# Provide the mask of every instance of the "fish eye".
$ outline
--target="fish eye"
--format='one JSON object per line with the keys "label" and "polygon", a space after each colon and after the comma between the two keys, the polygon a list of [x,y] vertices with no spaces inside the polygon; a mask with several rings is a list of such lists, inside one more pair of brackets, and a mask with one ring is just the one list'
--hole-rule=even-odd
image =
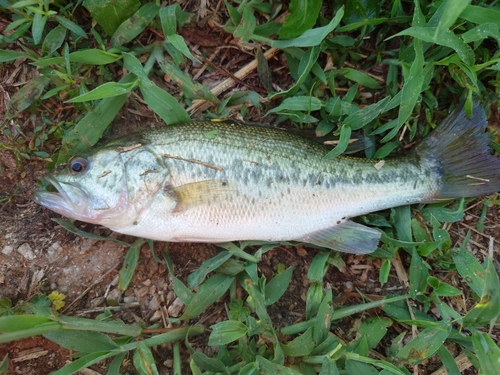
{"label": "fish eye", "polygon": [[70,160],[69,165],[69,170],[74,174],[78,174],[86,170],[88,165],[88,160],[82,157],[75,157]]}

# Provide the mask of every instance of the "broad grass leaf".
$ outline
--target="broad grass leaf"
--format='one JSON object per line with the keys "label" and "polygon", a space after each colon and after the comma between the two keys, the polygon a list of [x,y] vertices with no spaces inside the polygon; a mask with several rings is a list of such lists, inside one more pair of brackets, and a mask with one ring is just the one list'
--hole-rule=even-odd
{"label": "broad grass leaf", "polygon": [[190,274],[187,279],[189,288],[194,289],[203,282],[203,281],[208,274],[216,269],[226,262],[233,255],[227,251],[222,251],[215,256],[203,262],[196,271]]}
{"label": "broad grass leaf", "polygon": [[114,238],[103,236],[98,235],[94,233],[87,232],[80,230],[69,220],[64,219],[60,218],[52,218],[51,220],[55,222],[59,225],[66,230],[70,232],[78,235],[82,237],[97,240],[109,241],[120,245],[129,247],[132,244],[122,241],[118,240]]}
{"label": "broad grass leaf", "polygon": [[383,305],[382,310],[395,319],[399,321],[412,321],[413,318],[419,321],[419,326],[427,322],[434,322],[434,320],[429,316],[416,308],[412,307],[412,315],[408,310],[408,306],[406,303],[397,301],[389,305]]}
{"label": "broad grass leaf", "polygon": [[[350,352],[346,352],[344,355],[347,360],[353,361],[353,360],[359,363],[369,364],[384,369],[380,373],[380,375],[388,375],[386,374],[395,375],[406,375],[410,372],[400,370],[399,368],[392,364],[387,361],[378,360],[363,356]],[[364,371],[358,372],[355,369],[355,372],[350,372],[349,375],[355,375],[364,374]]]}
{"label": "broad grass leaf", "polygon": [[475,61],[474,51],[461,39],[449,30],[444,30],[438,37],[434,37],[437,28],[427,27],[412,27],[395,35],[395,36],[408,35],[429,43],[434,43],[448,47],[456,51],[461,60],[468,65],[473,65]]}
{"label": "broad grass leaf", "polygon": [[186,111],[177,101],[172,95],[152,83],[151,81],[141,80],[139,84],[140,89],[145,101],[152,110],[161,117],[166,124],[171,124],[189,122],[190,118]]}
{"label": "broad grass leaf", "polygon": [[85,353],[92,353],[116,350],[120,347],[108,336],[98,332],[86,331],[62,330],[55,331],[46,333],[43,336],[48,339],[67,349]]}
{"label": "broad grass leaf", "polygon": [[427,283],[434,289],[434,293],[435,293],[439,296],[457,296],[462,294],[462,292],[456,288],[455,288],[450,285],[443,282],[437,278],[433,276],[429,276],[427,279]]}
{"label": "broad grass leaf", "polygon": [[17,116],[21,112],[27,109],[37,101],[41,96],[45,88],[50,81],[47,77],[43,76],[38,76],[30,80],[16,93],[12,97],[8,104],[8,108],[7,112],[5,116],[7,120],[9,120]]}
{"label": "broad grass leaf", "polygon": [[383,159],[388,156],[390,155],[390,153],[400,146],[399,142],[388,142],[377,150],[373,157],[375,159]]}
{"label": "broad grass leaf", "polygon": [[265,303],[267,306],[272,305],[284,294],[288,287],[293,274],[293,267],[289,267],[289,268],[273,277],[266,285],[265,292]]}
{"label": "broad grass leaf", "polygon": [[351,31],[368,26],[374,26],[385,23],[389,21],[395,22],[400,21],[406,21],[408,17],[401,17],[387,18],[383,17],[385,18],[379,18],[371,19],[353,23],[350,23],[337,29],[337,32],[342,33]]}
{"label": "broad grass leaf", "polygon": [[464,19],[471,22],[481,25],[489,23],[493,23],[497,25],[498,28],[500,28],[500,10],[495,8],[490,7],[486,7],[474,5],[468,5],[460,15],[460,18]]}
{"label": "broad grass leaf", "polygon": [[256,26],[256,19],[254,15],[250,6],[243,7],[242,17],[240,23],[236,27],[233,33],[234,37],[241,38],[244,42],[248,42],[252,36]]}
{"label": "broad grass leaf", "polygon": [[283,112],[288,110],[293,111],[307,111],[307,112],[319,110],[324,104],[320,99],[314,97],[308,96],[296,96],[294,97],[286,98],[280,105],[268,111],[266,114]]}
{"label": "broad grass leaf", "polygon": [[316,344],[313,338],[313,327],[309,327],[305,332],[286,344],[281,345],[284,355],[290,357],[299,357],[306,356],[310,354],[314,348]]}
{"label": "broad grass leaf", "polygon": [[460,369],[459,369],[455,360],[453,357],[444,345],[438,349],[437,353],[443,364],[447,372],[447,375],[461,375]]}
{"label": "broad grass leaf", "polygon": [[313,327],[313,341],[315,345],[321,343],[327,339],[330,330],[332,318],[333,310],[332,305],[332,290],[328,289],[324,295],[324,297],[319,306],[317,310],[316,321]]}
{"label": "broad grass leaf", "polygon": [[159,11],[160,7],[154,3],[146,3],[129,18],[122,23],[120,25],[113,34],[110,42],[113,47],[118,47],[132,40],[145,30],[151,21],[155,18]]}
{"label": "broad grass leaf", "polygon": [[317,20],[322,3],[322,0],[292,0],[289,6],[290,15],[286,19],[279,33],[279,37],[282,39],[292,39],[302,34],[313,27]]}
{"label": "broad grass leaf", "polygon": [[130,83],[124,84],[113,82],[109,82],[105,83],[93,90],[89,92],[66,101],[68,103],[91,101],[126,94],[133,90],[138,84],[138,80]]}
{"label": "broad grass leaf", "polygon": [[423,361],[436,353],[436,352],[443,344],[449,335],[451,327],[447,325],[442,324],[439,326],[426,328],[420,332],[420,334],[403,347],[396,355],[396,359],[401,360],[410,365],[413,366]]}
{"label": "broad grass leaf", "polygon": [[210,327],[212,331],[209,336],[208,345],[213,346],[222,346],[237,340],[245,335],[248,331],[248,327],[241,322],[233,320],[228,320],[215,324]]}
{"label": "broad grass leaf", "polygon": [[386,110],[389,103],[390,103],[391,99],[390,97],[386,97],[378,102],[365,107],[347,116],[343,122],[344,125],[348,125],[353,131],[361,129],[365,125],[369,123]]}
{"label": "broad grass leaf", "polygon": [[410,273],[409,277],[410,285],[410,294],[414,297],[420,293],[424,294],[426,289],[429,272],[425,262],[421,258],[416,251],[413,251],[410,266]]}
{"label": "broad grass leaf", "polygon": [[345,124],[341,126],[340,133],[340,137],[336,146],[323,157],[327,160],[335,158],[345,152],[349,145],[349,143],[351,139],[351,129],[349,125]]}
{"label": "broad grass leaf", "polygon": [[40,13],[35,13],[33,18],[32,29],[33,41],[36,46],[40,43],[42,36],[47,20],[47,16]]}
{"label": "broad grass leaf", "polygon": [[469,30],[463,34],[461,36],[465,43],[469,43],[473,42],[482,41],[490,37],[496,39],[497,43],[500,43],[500,33],[499,29],[500,25],[492,23],[486,23]]}
{"label": "broad grass leaf", "polygon": [[261,356],[257,354],[256,360],[254,363],[254,369],[258,371],[252,374],[270,374],[291,375],[301,375],[301,373],[294,370],[288,367],[272,362]]}
{"label": "broad grass leaf", "polygon": [[346,24],[351,24],[356,22],[363,21],[375,18],[380,15],[381,7],[382,3],[377,0],[351,0],[346,2],[345,15],[345,20],[344,20]]}
{"label": "broad grass leaf", "polygon": [[133,361],[134,367],[138,370],[139,374],[144,375],[159,375],[159,373],[155,363],[155,360],[151,351],[150,348],[145,345],[144,342],[140,342],[137,348],[134,353],[133,357]]}
{"label": "broad grass leaf", "polygon": [[226,6],[226,8],[230,17],[230,21],[234,24],[232,25],[238,25],[240,22],[242,17],[240,13],[238,12],[236,8],[235,8],[226,0],[224,0],[224,2]]}
{"label": "broad grass leaf", "polygon": [[318,46],[328,35],[331,32],[337,27],[341,20],[344,14],[344,10],[343,7],[338,10],[336,14],[329,24],[325,26],[307,30],[300,36],[294,39],[285,41],[274,41],[270,42],[271,47],[282,49],[290,47],[307,47]]}
{"label": "broad grass leaf", "polygon": [[198,367],[207,371],[214,373],[226,373],[226,367],[222,361],[216,358],[211,358],[201,352],[195,351],[192,355],[192,359]]}
{"label": "broad grass leaf", "polygon": [[494,265],[490,257],[487,257],[487,265],[485,273],[485,280],[480,302],[471,310],[466,314],[463,320],[463,324],[465,328],[481,327],[494,322],[500,314],[500,304],[499,281],[499,277]]}
{"label": "broad grass leaf", "polygon": [[[162,345],[166,343],[173,342],[186,339],[193,336],[202,334],[205,330],[205,326],[199,325],[185,326],[187,327],[173,328],[168,332],[156,335],[153,336],[142,341],[146,346],[151,347]],[[137,346],[137,342],[132,342],[121,347],[126,350],[131,350]]]}
{"label": "broad grass leaf", "polygon": [[216,274],[209,278],[206,282],[202,284],[197,293],[193,296],[184,313],[180,318],[182,320],[192,319],[200,314],[210,305],[220,298],[228,289],[231,284],[235,279],[232,277],[220,274]]}
{"label": "broad grass leaf", "polygon": [[9,357],[7,353],[0,363],[0,375],[6,375],[8,374],[9,362]]}
{"label": "broad grass leaf", "polygon": [[194,62],[201,63],[197,58],[192,55],[187,46],[182,36],[175,34],[173,35],[168,35],[166,38],[172,45],[184,55]]}
{"label": "broad grass leaf", "polygon": [[62,46],[66,36],[66,28],[60,25],[51,30],[47,35],[44,40],[42,44],[42,55],[49,55]]}
{"label": "broad grass leaf", "polygon": [[[119,55],[97,49],[85,49],[83,50],[77,51],[69,54],[69,60],[73,62],[79,62],[92,65],[103,65],[112,63],[120,59],[122,57]],[[64,57],[53,57],[51,58],[43,58],[33,62],[33,66],[34,65],[41,67],[45,67],[51,65],[59,64],[65,62]]]}
{"label": "broad grass leaf", "polygon": [[0,63],[5,62],[15,61],[16,59],[28,57],[28,55],[24,53],[16,51],[10,50],[6,50],[2,49],[1,51],[0,49]]}
{"label": "broad grass leaf", "polygon": [[401,92],[401,102],[398,115],[398,129],[404,124],[411,114],[420,94],[424,80],[423,69],[424,60],[422,42],[418,40],[414,40],[415,58],[412,64],[408,75],[405,79],[403,88]]}
{"label": "broad grass leaf", "polygon": [[[50,318],[34,315],[14,315],[12,316],[8,316],[0,317],[0,331],[2,334],[19,331],[28,330],[44,324],[53,322]],[[0,334],[0,341],[2,336]]]}
{"label": "broad grass leaf", "polygon": [[168,59],[163,58],[162,54],[159,50],[159,55],[157,55],[157,61],[163,72],[179,86],[186,97],[190,99],[203,99],[215,104],[219,104],[220,102],[218,98],[205,86],[193,80],[190,76],[185,73],[174,63]]}
{"label": "broad grass leaf", "polygon": [[376,347],[380,342],[387,332],[387,328],[391,326],[393,322],[390,318],[372,317],[365,320],[361,325],[358,330],[358,335],[366,338],[366,342],[369,349]]}
{"label": "broad grass leaf", "polygon": [[64,17],[58,16],[55,17],[59,24],[73,33],[78,36],[83,38],[87,38],[87,36],[85,32],[82,28],[72,21]]}
{"label": "broad grass leaf", "polygon": [[[75,126],[71,131],[67,133],[63,140],[62,146],[57,158],[56,164],[61,164],[67,160],[72,155],[87,151],[91,147],[98,141],[106,128],[116,116],[119,111],[127,99],[127,95],[121,95],[113,97],[102,99],[93,111],[89,111]],[[120,83],[125,84],[133,81],[135,77],[129,74],[120,80]]]}
{"label": "broad grass leaf", "polygon": [[121,269],[119,275],[118,289],[121,291],[125,291],[128,287],[131,281],[138,263],[139,257],[140,249],[145,242],[145,240],[139,239],[131,246],[126,255]]}
{"label": "broad grass leaf", "polygon": [[460,199],[456,205],[456,209],[450,208],[446,208],[449,204],[449,202],[440,203],[432,204],[427,206],[422,209],[422,214],[425,220],[430,221],[432,217],[441,222],[458,222],[462,220],[464,216],[465,203],[465,199]]}
{"label": "broad grass leaf", "polygon": [[149,81],[147,74],[144,69],[144,68],[141,63],[137,58],[137,57],[130,53],[124,51],[123,55],[123,59],[124,67],[132,73],[134,74],[140,79],[147,81]]}
{"label": "broad grass leaf", "polygon": [[342,346],[342,345],[338,339],[338,338],[333,335],[328,335],[326,339],[322,342],[316,345],[316,346],[310,354],[311,355],[323,355],[329,353],[331,353],[334,349],[339,348]]}
{"label": "broad grass leaf", "polygon": [[261,48],[257,48],[256,52],[257,66],[257,71],[260,82],[265,89],[269,92],[274,91],[272,85],[272,74],[267,60],[262,52]]}
{"label": "broad grass leaf", "polygon": [[376,368],[369,364],[354,360],[346,360],[345,362],[347,373],[350,375],[356,375],[360,374],[367,375],[379,375],[379,373],[376,369]]}
{"label": "broad grass leaf", "polygon": [[472,343],[478,359],[479,360],[480,368],[482,374],[499,374],[500,349],[496,343],[493,340],[488,333],[484,332],[474,331],[472,335]]}
{"label": "broad grass leaf", "polygon": [[471,289],[480,297],[485,287],[485,282],[486,274],[484,269],[474,256],[467,250],[466,245],[470,238],[470,232],[468,232],[462,246],[454,251],[452,253],[453,260],[459,274]]}
{"label": "broad grass leaf", "polygon": [[334,125],[332,122],[324,120],[323,120],[321,121],[320,121],[315,131],[317,137],[322,137],[326,135],[332,131],[334,127]]}
{"label": "broad grass leaf", "polygon": [[387,283],[389,276],[391,268],[391,261],[390,259],[386,259],[381,266],[379,272],[379,281],[382,285],[383,284]]}
{"label": "broad grass leaf", "polygon": [[[281,92],[269,95],[269,98],[273,98],[277,96],[289,96],[296,93],[299,89],[302,84],[306,79],[317,61],[321,51],[320,47],[316,46],[308,49],[304,54],[298,65],[298,77],[295,84],[289,89]],[[308,101],[314,99],[320,100],[311,96]]]}
{"label": "broad grass leaf", "polygon": [[368,88],[375,89],[380,89],[380,84],[367,74],[361,71],[352,68],[346,67],[347,68],[342,68],[336,71],[337,74],[344,76],[344,77],[360,84]]}
{"label": "broad grass leaf", "polygon": [[174,3],[174,4],[164,7],[159,10],[159,15],[163,33],[164,33],[165,37],[173,35],[177,35],[176,34],[177,27],[181,27],[189,18],[189,13],[183,11],[179,4]]}
{"label": "broad grass leaf", "polygon": [[108,367],[106,375],[120,375],[120,371],[121,365],[125,358],[128,354],[127,352],[123,352],[116,355],[111,362]]}
{"label": "broad grass leaf", "polygon": [[467,6],[470,4],[471,0],[446,0],[442,14],[438,24],[435,31],[434,38],[437,39],[444,31],[449,29],[456,21]]}
{"label": "broad grass leaf", "polygon": [[324,298],[325,293],[320,282],[315,282],[307,289],[306,300],[306,320],[310,320],[316,316],[318,310],[321,303]]}
{"label": "broad grass leaf", "polygon": [[331,251],[320,251],[313,259],[310,265],[307,276],[309,281],[312,282],[322,283],[325,274],[328,268],[327,261],[330,256]]}
{"label": "broad grass leaf", "polygon": [[175,293],[182,302],[186,305],[190,304],[194,296],[190,289],[182,283],[182,281],[176,277],[174,271],[172,261],[170,257],[166,251],[163,251],[162,254],[164,258],[171,277],[172,277],[172,281]]}
{"label": "broad grass leaf", "polygon": [[122,0],[118,2],[111,2],[107,0],[84,0],[83,5],[90,13],[93,19],[102,27],[106,34],[111,36],[115,32],[122,22],[123,22],[133,15],[139,8],[140,4],[140,0]]}
{"label": "broad grass leaf", "polygon": [[95,352],[84,356],[77,359],[56,371],[51,373],[51,375],[65,375],[74,374],[83,369],[88,367],[109,357],[115,354],[115,352],[104,351],[102,352]]}
{"label": "broad grass leaf", "polygon": [[320,371],[319,375],[340,375],[340,373],[337,366],[337,360],[332,359],[328,356],[324,356],[321,367],[321,371]]}

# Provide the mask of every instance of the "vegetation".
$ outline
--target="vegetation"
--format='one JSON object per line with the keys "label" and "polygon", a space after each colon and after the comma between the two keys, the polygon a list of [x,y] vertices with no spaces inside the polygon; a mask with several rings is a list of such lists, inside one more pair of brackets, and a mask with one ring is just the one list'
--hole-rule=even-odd
{"label": "vegetation", "polygon": [[[286,122],[302,128],[313,127],[318,135],[333,134],[339,138],[328,157],[334,158],[346,151],[353,131],[375,141],[365,151],[366,157],[383,158],[397,152],[434,128],[450,109],[462,101],[470,112],[475,99],[487,104],[496,103],[500,89],[500,1],[357,0],[347,1],[293,0],[287,5],[265,0],[225,1],[217,12],[225,22],[218,31],[232,36],[238,48],[254,54],[263,91],[244,90],[221,98],[187,74],[188,68],[208,58],[192,51],[181,34],[182,28],[196,21],[176,3],[168,5],[137,0],[122,0],[116,7],[102,0],[85,0],[81,3],[64,0],[0,0],[2,16],[10,21],[0,38],[0,63],[7,64],[25,59],[38,68],[39,75],[27,82],[11,100],[1,129],[5,140],[0,146],[14,153],[21,168],[24,160],[35,157],[50,158],[49,169],[96,144],[133,91],[141,96],[149,108],[167,124],[189,121],[200,99],[212,105],[203,115],[207,118],[246,117],[252,106],[266,109],[277,125]],[[268,310],[285,293],[292,276],[291,268],[282,267],[270,281],[258,272],[258,261],[277,244],[224,244],[220,253],[191,274],[186,285],[172,273],[175,292],[187,307],[180,318],[184,326],[158,335],[138,324],[123,324],[110,310],[92,320],[59,315],[45,296],[14,306],[6,299],[0,299],[0,343],[41,334],[62,346],[76,352],[77,359],[54,374],[69,374],[113,356],[107,374],[117,374],[128,351],[134,350],[133,363],[140,374],[158,374],[150,347],[173,341],[174,373],[181,374],[180,344],[186,345],[192,354],[188,361],[193,374],[410,374],[412,367],[437,354],[449,375],[461,373],[448,347],[459,347],[481,374],[500,374],[500,349],[489,333],[496,326],[500,310],[499,279],[493,263],[493,242],[488,257],[478,260],[468,250],[469,234],[455,246],[444,223],[462,221],[467,200],[450,203],[401,207],[359,218],[364,222],[378,227],[384,232],[380,248],[371,256],[383,259],[378,281],[386,284],[395,254],[406,253],[411,257],[408,293],[354,306],[334,306],[332,292],[323,285],[328,268],[342,265],[342,259],[334,251],[319,251],[310,266],[304,320],[283,328],[274,321]],[[218,348],[211,356],[190,347],[188,336],[202,334],[205,328],[189,323],[228,291],[227,320],[211,326],[207,345]],[[356,339],[344,343],[331,330],[340,319],[380,307],[384,313],[361,321]],[[282,53],[286,60],[286,72],[294,79],[286,87],[273,81],[273,73],[262,51]],[[131,244],[120,277],[120,289],[127,289],[144,241]],[[164,75],[179,89],[173,95],[153,82]],[[494,196],[482,201],[484,209],[476,229],[481,232],[488,207],[500,203]],[[475,300],[473,307],[460,313],[453,309],[456,300]],[[29,113],[31,128],[26,132],[15,119],[22,113]],[[443,280],[443,271],[457,276],[461,290]],[[74,111],[74,117],[58,120],[55,111]],[[173,271],[167,250],[162,261]],[[235,294],[237,284],[247,293],[242,297]],[[493,133],[491,145],[498,152],[500,148]],[[7,361],[0,362],[0,374],[6,373]],[[403,328],[398,336],[390,328],[395,325]],[[58,221],[76,233],[71,223]],[[374,357],[374,348],[382,354]]]}

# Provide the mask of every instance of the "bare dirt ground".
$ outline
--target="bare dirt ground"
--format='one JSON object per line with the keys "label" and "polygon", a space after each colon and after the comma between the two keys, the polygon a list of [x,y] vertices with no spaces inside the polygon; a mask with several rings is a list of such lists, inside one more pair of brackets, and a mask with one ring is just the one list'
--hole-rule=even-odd
{"label": "bare dirt ground", "polygon": [[[165,265],[156,262],[147,246],[143,247],[138,267],[130,287],[122,295],[117,288],[117,276],[127,249],[110,242],[85,239],[68,232],[50,219],[57,215],[35,204],[31,197],[38,187],[37,182],[44,174],[44,159],[21,160],[22,170],[10,151],[0,149],[0,297],[7,297],[16,305],[37,295],[56,290],[66,295],[64,314],[93,318],[105,308],[119,305],[126,308],[120,313],[123,320],[130,322],[142,320],[148,323],[159,322],[168,328],[167,316],[180,316],[184,308],[174,294],[171,279]],[[378,271],[382,262],[378,259],[342,255],[345,265],[341,271],[331,266],[326,278],[326,287],[331,288],[336,296],[335,304],[342,306],[358,304],[363,301],[361,293],[371,298],[382,298],[389,293],[406,294],[407,286],[404,276],[410,262],[403,253],[401,261],[395,260],[388,283],[382,286],[378,281]],[[293,278],[288,290],[278,303],[270,308],[269,313],[276,326],[283,326],[300,321],[304,318],[306,292],[308,288],[307,271],[316,251],[298,247],[279,247],[266,254],[258,270],[269,278],[275,273],[279,264],[294,267]],[[12,374],[42,375],[51,373],[71,360],[70,352],[40,337],[36,337],[5,345],[0,345],[0,360],[8,353],[11,360],[10,370]],[[201,28],[185,29],[183,35],[191,46],[213,50],[204,54],[214,57],[212,64],[225,68],[202,76],[202,81],[207,87],[227,77],[224,70],[243,65],[254,58],[250,55],[244,54],[226,42],[227,35],[212,32],[205,25]],[[492,237],[496,260],[499,261],[500,246],[499,207],[493,204],[488,211],[483,234],[474,229],[482,208],[481,201],[470,206],[464,221],[449,228],[456,244],[462,240],[467,230],[472,228],[471,249],[481,262],[487,253]],[[205,260],[215,255],[218,250],[213,244],[170,244],[169,251],[176,269],[176,276],[184,280]],[[37,73],[25,63],[5,65],[0,69],[1,111],[5,112],[9,100],[24,82]],[[130,103],[120,115],[115,128],[116,136],[158,121],[133,93]],[[381,310],[373,310],[361,317],[347,318],[332,328],[339,337],[348,340],[354,338],[359,319],[379,314]],[[200,323],[209,326],[225,318],[224,298],[191,323]],[[169,373],[172,365],[172,352],[170,346],[155,348],[154,354],[161,373]],[[131,242],[133,238],[112,234],[108,229],[77,222],[79,229],[103,235],[109,235]],[[430,359],[418,368],[418,374],[433,374],[440,365],[438,360]],[[203,335],[194,339],[192,345],[210,355],[212,349],[206,345],[208,335]],[[282,56],[278,56],[270,62],[276,81],[290,79],[281,76],[280,69]],[[245,79],[246,86],[257,91],[263,91],[255,72]],[[22,125],[26,144],[34,128],[26,117],[18,119]],[[100,363],[82,374],[106,374],[106,363]],[[245,120],[258,122],[264,112],[252,109]],[[135,373],[130,358],[126,359],[122,372]],[[400,326],[394,325],[386,343],[403,330]],[[463,367],[463,374],[475,374],[473,370],[466,363]],[[228,48],[215,51],[215,47],[226,44]],[[240,83],[233,88],[239,90],[246,88]],[[155,251],[159,251],[163,245],[157,242]],[[498,332],[494,331],[493,336],[498,343]],[[380,347],[378,351],[384,355],[386,348]],[[450,278],[449,283],[462,287]],[[73,116],[71,111],[61,116]],[[188,351],[182,353],[187,359]]]}

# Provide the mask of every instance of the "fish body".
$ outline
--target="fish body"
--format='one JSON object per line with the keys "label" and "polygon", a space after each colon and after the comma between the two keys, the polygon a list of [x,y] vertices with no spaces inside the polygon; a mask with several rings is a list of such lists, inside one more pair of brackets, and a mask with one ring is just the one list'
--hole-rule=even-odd
{"label": "fish body", "polygon": [[319,144],[282,130],[224,122],[197,122],[167,126],[118,139],[83,156],[75,157],[47,179],[59,192],[38,191],[35,201],[63,215],[87,222],[104,225],[117,232],[161,241],[218,243],[236,240],[299,241],[353,253],[367,253],[376,250],[380,233],[376,230],[348,220],[352,217],[395,206],[490,193],[500,189],[500,160],[489,155],[484,112],[476,105],[473,118],[468,120],[463,111],[457,110],[410,154],[401,158],[378,160],[342,157],[331,160],[324,159],[329,150]]}

